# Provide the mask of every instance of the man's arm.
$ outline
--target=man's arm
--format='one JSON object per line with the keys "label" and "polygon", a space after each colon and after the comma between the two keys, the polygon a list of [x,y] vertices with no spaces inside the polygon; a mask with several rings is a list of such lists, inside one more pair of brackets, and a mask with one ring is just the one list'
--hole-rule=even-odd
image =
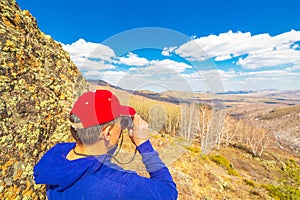
{"label": "man's arm", "polygon": [[151,130],[148,125],[145,121],[141,119],[139,115],[135,115],[133,121],[134,125],[133,130],[131,130],[129,135],[132,142],[136,145],[138,150],[142,157],[142,160],[146,167],[146,169],[150,175],[150,179],[148,182],[150,189],[151,192],[156,193],[156,197],[161,196],[157,199],[176,199],[178,195],[177,191],[176,186],[168,169],[159,157],[158,153],[154,150],[149,140],[149,134]]}
{"label": "man's arm", "polygon": [[139,146],[137,148],[142,157],[142,160],[146,167],[147,172],[150,174],[150,178],[154,180],[156,180],[164,182],[169,185],[175,190],[176,190],[176,186],[168,169],[159,157],[158,153],[154,150],[149,140],[148,140]]}

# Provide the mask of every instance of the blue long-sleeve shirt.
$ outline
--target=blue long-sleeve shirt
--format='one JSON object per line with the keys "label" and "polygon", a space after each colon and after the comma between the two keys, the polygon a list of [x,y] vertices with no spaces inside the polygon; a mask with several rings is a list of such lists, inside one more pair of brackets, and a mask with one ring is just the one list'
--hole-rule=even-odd
{"label": "blue long-sleeve shirt", "polygon": [[46,184],[47,192],[47,196],[49,200],[65,200],[88,199],[88,200],[99,199],[161,199],[165,200],[170,199],[176,199],[178,195],[175,184],[168,169],[161,160],[149,141],[147,141],[136,148],[142,156],[142,160],[145,165],[147,170],[150,174],[150,178],[140,176],[134,172],[124,170],[118,166],[110,162],[106,155],[102,155],[98,157],[91,156],[74,160],[70,160],[66,159],[67,154],[75,147],[75,143],[64,143],[58,144],[48,151],[41,159],[34,168],[34,176],[36,184]]}

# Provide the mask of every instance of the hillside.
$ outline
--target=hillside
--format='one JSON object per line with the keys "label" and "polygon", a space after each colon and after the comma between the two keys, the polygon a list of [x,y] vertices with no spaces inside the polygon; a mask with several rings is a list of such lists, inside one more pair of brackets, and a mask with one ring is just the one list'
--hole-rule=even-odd
{"label": "hillside", "polygon": [[300,154],[300,104],[294,105],[289,106],[285,104],[253,104],[241,106],[234,108],[229,109],[232,116],[237,117],[246,121],[254,126],[262,127],[272,132],[276,138],[279,147],[295,152]]}
{"label": "hillside", "polygon": [[213,151],[209,154],[205,156],[199,154],[199,147],[196,145],[187,149],[189,150],[178,160],[170,166],[175,180],[178,184],[178,188],[180,193],[180,199],[274,199],[298,199],[300,196],[299,183],[300,162],[299,157],[286,154],[287,153],[276,151],[267,151],[261,158],[255,157],[250,153],[240,148],[232,147],[227,147],[217,151]]}
{"label": "hillside", "polygon": [[[175,181],[179,192],[179,199],[294,199],[300,197],[300,192],[299,188],[300,184],[300,156],[284,149],[278,148],[276,142],[271,144],[269,148],[259,157],[254,156],[249,146],[245,145],[235,145],[223,146],[218,150],[214,149],[208,154],[201,154],[201,144],[195,140],[193,143],[187,142],[177,137],[173,137],[163,134],[155,134],[151,137],[151,141],[165,163],[167,163]],[[139,96],[133,95],[123,90],[117,89],[107,85],[100,85],[90,84],[90,89],[110,89],[122,99],[130,103],[128,97],[136,103],[133,105],[149,103],[148,111],[154,104],[159,104],[165,107],[178,105],[152,99],[148,99],[143,95]],[[124,167],[133,170],[138,170],[140,174],[147,176],[145,169],[141,168],[142,164],[138,157],[133,163],[123,166]],[[120,160],[128,161],[131,158],[133,146],[126,144],[130,141],[125,139],[124,154],[119,155]],[[149,113],[145,107],[143,112]],[[292,107],[291,110],[296,110]],[[143,115],[145,113],[138,113]]]}
{"label": "hillside", "polygon": [[0,7],[0,108],[0,144],[1,148],[0,155],[0,199],[44,199],[44,187],[34,185],[32,174],[34,165],[47,149],[59,141],[68,139],[68,128],[66,120],[70,109],[74,101],[81,93],[87,89],[87,85],[80,72],[70,59],[69,54],[63,50],[60,44],[39,30],[34,17],[26,10],[22,11],[18,6],[14,0],[0,0]]}

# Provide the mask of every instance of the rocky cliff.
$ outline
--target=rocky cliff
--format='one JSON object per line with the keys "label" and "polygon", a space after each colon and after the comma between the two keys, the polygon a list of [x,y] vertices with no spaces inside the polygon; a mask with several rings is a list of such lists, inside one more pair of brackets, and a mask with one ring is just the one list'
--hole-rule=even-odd
{"label": "rocky cliff", "polygon": [[66,121],[70,109],[79,94],[87,90],[87,85],[80,72],[70,59],[69,54],[64,51],[59,43],[39,30],[35,18],[26,10],[22,11],[18,6],[14,0],[0,0],[0,115],[0,147],[1,145],[0,158],[1,169],[0,178],[0,199],[44,199],[45,196],[43,187],[34,185],[32,174],[33,166],[43,154],[47,150],[55,143],[63,140],[67,140],[70,135]]}

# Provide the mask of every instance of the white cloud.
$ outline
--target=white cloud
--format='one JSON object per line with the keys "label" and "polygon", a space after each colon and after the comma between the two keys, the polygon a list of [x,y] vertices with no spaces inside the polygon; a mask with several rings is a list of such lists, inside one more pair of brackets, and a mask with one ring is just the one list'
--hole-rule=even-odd
{"label": "white cloud", "polygon": [[93,79],[98,80],[100,79],[106,81],[111,84],[114,85],[118,85],[118,82],[124,77],[128,74],[128,73],[121,71],[89,71],[84,73],[84,77],[87,79]]}
{"label": "white cloud", "polygon": [[[91,77],[93,73],[97,71],[114,69],[117,67],[112,64],[111,63],[113,58],[115,58],[115,54],[113,50],[107,46],[103,45],[99,43],[86,42],[84,39],[80,39],[75,42],[71,44],[62,44],[63,49],[69,53],[72,60],[78,68],[82,71],[84,71],[87,78]],[[93,76],[97,76],[97,72],[96,74]]]}
{"label": "white cloud", "polygon": [[[300,40],[300,31],[291,30],[291,31],[275,36],[271,36],[268,34],[251,35],[249,32],[245,33],[239,32],[234,33],[231,31],[217,35],[211,35],[204,37],[197,38],[182,45],[179,48],[172,50],[181,56],[191,60],[197,60],[202,61],[210,58],[214,58],[217,61],[227,60],[233,57],[245,55],[245,58],[240,58],[237,64],[238,64],[245,68],[254,69],[265,67],[300,63],[300,51],[296,51],[297,45],[291,46],[291,45]],[[170,50],[167,47],[166,50]]]}
{"label": "white cloud", "polygon": [[300,31],[291,30],[291,31],[283,33],[273,37],[273,40],[275,44],[285,44],[289,46],[295,42],[296,41],[300,41]]}
{"label": "white cloud", "polygon": [[83,76],[87,79],[92,79],[97,80],[102,78],[100,77],[102,77],[104,73],[100,71],[89,71],[84,73],[83,72]]}
{"label": "white cloud", "polygon": [[295,65],[291,67],[286,68],[286,70],[290,71],[290,72],[298,70],[300,70],[300,64],[296,65]]}
{"label": "white cloud", "polygon": [[243,66],[245,68],[252,69],[256,69],[264,67],[268,67],[284,65],[288,65],[300,63],[300,52],[290,48],[286,49],[282,48],[284,49],[272,50],[267,50],[264,52],[258,52],[251,54],[250,54],[245,58],[240,58],[236,64]]}
{"label": "white cloud", "polygon": [[[183,72],[185,69],[193,67],[184,63],[167,59],[159,61],[160,60],[149,60],[130,52],[125,56],[116,58],[114,52],[109,47],[99,44],[87,42],[81,39],[70,45],[63,45],[65,50],[69,52],[73,61],[83,73],[83,76],[87,79],[102,79],[114,85],[120,85],[121,87],[134,89],[143,85],[153,83],[160,86],[165,85],[165,88],[169,88],[172,86],[179,84],[177,79],[173,76],[180,76],[179,73]],[[129,71],[122,71],[110,70],[112,69],[116,69],[122,64],[131,67]],[[95,52],[98,54],[91,54],[91,52]],[[97,52],[99,48],[101,51]]]}
{"label": "white cloud", "polygon": [[192,68],[192,66],[184,63],[182,62],[178,62],[168,59],[164,59],[164,60],[153,62],[153,64],[141,70],[142,73],[153,74],[168,74],[177,73],[181,73],[186,69]]}
{"label": "white cloud", "polygon": [[240,71],[239,76],[248,77],[258,77],[263,78],[266,80],[270,78],[283,79],[291,79],[298,78],[300,77],[300,73],[289,72],[291,71],[287,69],[283,69],[285,70],[273,70],[259,71],[245,72],[241,72]]}
{"label": "white cloud", "polygon": [[[202,68],[197,70],[190,65],[182,62],[178,62],[170,59],[160,60],[149,60],[133,53],[129,53],[125,56],[121,57],[117,57],[112,49],[101,44],[87,42],[81,39],[74,43],[69,45],[63,45],[64,49],[70,52],[71,58],[78,67],[83,73],[84,77],[88,79],[101,79],[118,86],[131,89],[152,88],[159,90],[188,90],[192,88],[195,90],[208,90],[216,92],[222,91],[223,87],[227,90],[256,89],[274,88],[281,89],[292,89],[299,88],[300,82],[300,55],[299,44],[294,42],[300,41],[300,31],[292,31],[274,36],[267,34],[250,35],[252,34],[239,32],[235,33],[231,31],[217,35],[212,35],[204,37],[196,38],[178,47],[167,47],[163,49],[162,55],[169,56],[174,52],[187,59],[201,61],[209,59],[213,59],[216,61],[223,61],[228,60],[234,57],[241,56],[237,61],[229,64],[234,68],[227,70],[216,69],[213,67],[207,67],[207,62],[203,62]],[[128,71],[117,71],[118,67],[122,67],[122,70],[126,70],[125,66],[129,66]],[[246,70],[238,70],[234,65],[239,65]],[[191,73],[186,74],[188,68]]]}
{"label": "white cloud", "polygon": [[149,64],[151,62],[149,61],[145,58],[141,58],[137,56],[137,55],[130,52],[126,57],[121,57],[119,58],[119,62],[117,63],[124,64],[131,66],[144,66]]}
{"label": "white cloud", "polygon": [[221,91],[224,86],[224,91],[231,90],[243,90],[278,89],[299,89],[300,81],[300,72],[291,72],[289,69],[275,70],[251,71],[247,72],[238,72],[233,69],[229,69],[228,71],[220,70],[206,70],[195,72],[191,74],[186,74],[182,75],[189,83],[196,90],[208,90],[211,92]]}
{"label": "white cloud", "polygon": [[68,52],[69,52],[72,60],[77,64],[74,60],[76,60],[83,57],[86,58],[97,58],[106,61],[110,61],[115,57],[115,53],[114,52],[110,47],[103,45],[99,43],[86,42],[84,39],[79,39],[79,40],[71,44],[62,44],[63,49]]}
{"label": "white cloud", "polygon": [[172,52],[178,47],[175,46],[173,47],[165,47],[162,52],[162,55],[166,56],[170,56],[171,55],[171,51]]}
{"label": "white cloud", "polygon": [[186,69],[193,67],[184,63],[174,61],[172,60],[166,59],[161,61],[150,61],[151,65],[143,67],[133,67],[129,69],[129,70],[125,72],[105,71],[103,76],[103,80],[113,83],[112,81],[122,88],[135,90],[140,89],[156,89],[156,91],[171,90],[183,90],[188,89],[190,90],[189,86],[184,78],[181,73]]}
{"label": "white cloud", "polygon": [[103,61],[98,61],[87,59],[80,57],[78,57],[73,60],[74,64],[75,63],[79,70],[84,71],[88,71],[103,70],[114,69],[117,67],[111,64],[108,64]]}
{"label": "white cloud", "polygon": [[216,61],[220,61],[227,60],[232,58],[232,56],[228,55],[221,55],[217,56],[214,60]]}

